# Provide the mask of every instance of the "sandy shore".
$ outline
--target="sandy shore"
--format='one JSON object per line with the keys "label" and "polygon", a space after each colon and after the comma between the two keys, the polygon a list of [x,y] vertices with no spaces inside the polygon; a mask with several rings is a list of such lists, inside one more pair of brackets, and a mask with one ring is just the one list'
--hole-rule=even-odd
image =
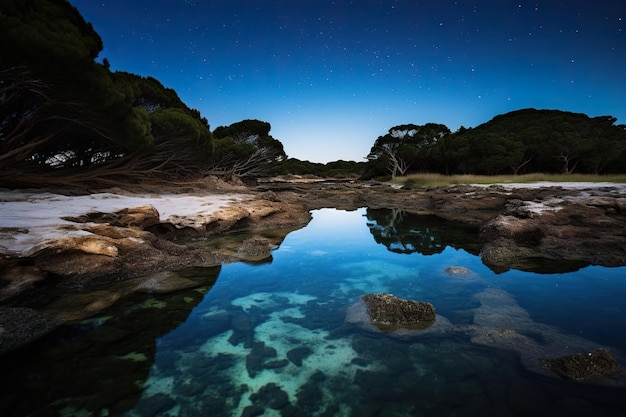
{"label": "sandy shore", "polygon": [[88,232],[68,227],[75,224],[62,218],[67,217],[75,217],[93,212],[112,213],[123,209],[144,206],[152,206],[158,211],[161,221],[173,224],[178,227],[193,227],[209,221],[218,210],[233,205],[243,205],[252,196],[240,193],[195,195],[189,194],[136,194],[107,192],[87,195],[70,196],[46,192],[6,190],[0,192],[0,255],[27,256],[46,242],[66,237],[87,236]]}

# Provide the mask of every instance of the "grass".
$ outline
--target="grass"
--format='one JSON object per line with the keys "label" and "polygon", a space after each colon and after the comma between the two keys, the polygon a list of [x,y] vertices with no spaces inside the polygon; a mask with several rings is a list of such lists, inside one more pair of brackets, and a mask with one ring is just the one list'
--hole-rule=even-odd
{"label": "grass", "polygon": [[492,176],[470,175],[454,175],[448,176],[440,174],[425,173],[393,178],[390,183],[400,185],[414,187],[427,187],[446,186],[460,184],[487,184],[510,183],[529,183],[541,181],[560,182],[603,182],[626,183],[626,174],[606,175],[570,174],[572,175],[554,174],[543,174],[539,173],[522,175],[496,175]]}

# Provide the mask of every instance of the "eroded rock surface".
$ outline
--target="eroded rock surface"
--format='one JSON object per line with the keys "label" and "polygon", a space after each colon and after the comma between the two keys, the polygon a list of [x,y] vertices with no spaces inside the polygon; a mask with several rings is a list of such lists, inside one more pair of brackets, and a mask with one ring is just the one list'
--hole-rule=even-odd
{"label": "eroded rock surface", "polygon": [[564,271],[574,270],[589,264],[612,266],[626,265],[626,192],[626,186],[619,184],[565,183],[558,185],[552,183],[530,184],[512,184],[485,186],[461,185],[446,187],[398,189],[383,184],[344,181],[331,183],[293,183],[265,184],[259,189],[272,191],[284,201],[297,201],[309,209],[332,207],[343,209],[355,209],[360,207],[397,209],[417,214],[433,214],[441,218],[481,227],[480,239],[482,260],[497,273],[512,268],[528,271],[549,267]]}
{"label": "eroded rock surface", "polygon": [[62,323],[59,319],[45,315],[31,308],[16,308],[0,307],[0,353],[16,348],[30,341],[38,338],[48,333],[53,330]]}
{"label": "eroded rock surface", "polygon": [[[556,375],[571,375],[570,379],[580,379],[573,376],[595,377],[594,384],[626,387],[626,375],[613,365],[613,361],[604,352],[591,359],[580,359],[591,352],[601,352],[606,349],[597,343],[577,335],[565,333],[556,327],[532,320],[527,311],[520,306],[511,295],[502,290],[489,288],[473,296],[481,305],[474,310],[474,324],[460,329],[462,333],[467,334],[472,343],[512,351],[520,355],[520,360],[523,366],[530,371],[552,377]],[[610,374],[615,374],[608,378],[601,378]]]}
{"label": "eroded rock surface", "polygon": [[614,355],[606,349],[599,349],[593,352],[570,355],[560,358],[550,359],[546,361],[546,365],[554,372],[563,378],[568,379],[581,381],[599,377],[608,376],[620,372],[620,368]]}
{"label": "eroded rock surface", "polygon": [[391,294],[385,293],[378,294],[367,294],[361,297],[366,306],[370,322],[380,330],[384,332],[391,332],[400,329],[407,329],[411,330],[424,329],[433,325],[436,318],[434,306],[430,303],[404,299],[399,298]]}
{"label": "eroded rock surface", "polygon": [[[18,227],[0,227],[0,276],[0,305],[25,307],[22,314],[5,314],[6,323],[0,332],[0,351],[16,346],[42,335],[64,322],[80,320],[111,306],[124,296],[133,292],[173,292],[199,285],[193,281],[170,272],[188,267],[210,267],[241,260],[257,262],[271,259],[271,252],[288,233],[307,224],[311,217],[309,212],[295,202],[279,202],[271,192],[263,194],[269,200],[238,196],[238,204],[217,206],[209,197],[205,205],[200,198],[182,195],[180,201],[167,202],[163,207],[180,206],[181,216],[168,212],[165,220],[152,204],[130,207],[108,213],[99,209],[69,216],[55,214],[66,210],[74,214],[79,208],[67,208],[63,203],[68,197],[34,194],[32,212],[13,213]],[[118,199],[125,201],[149,200],[111,194],[100,194],[93,197],[93,206],[109,207],[122,204]],[[51,288],[64,288],[67,296],[58,303],[47,305],[42,301]],[[232,231],[253,231],[253,236],[240,234],[225,238]],[[219,237],[225,245],[201,244]],[[186,202],[197,204],[197,212],[186,206]],[[164,197],[158,196],[154,200],[161,204]],[[81,201],[82,206],[89,207],[89,201]],[[220,197],[218,204],[227,200]],[[189,244],[192,239],[198,244]],[[45,316],[50,320],[38,319]]]}
{"label": "eroded rock surface", "polygon": [[[587,185],[575,188],[555,187],[470,186],[400,189],[376,182],[339,181],[307,183],[265,183],[253,189],[242,186],[229,188],[237,194],[210,195],[210,191],[203,189],[201,195],[192,186],[153,197],[168,203],[156,209],[151,195],[117,191],[74,197],[44,192],[7,192],[0,201],[4,214],[0,229],[0,304],[10,307],[39,300],[39,294],[51,286],[85,289],[153,276],[147,285],[162,290],[190,284],[164,277],[154,278],[153,274],[192,266],[209,266],[241,260],[260,261],[271,259],[271,252],[288,232],[304,226],[311,219],[309,210],[327,207],[352,210],[360,207],[395,208],[417,214],[427,214],[480,226],[481,254],[484,263],[496,271],[509,269],[536,270],[537,260],[554,262],[561,268],[575,269],[590,263],[609,266],[626,265],[626,199],[623,187]],[[498,327],[489,334],[483,332],[473,336],[524,343],[527,336],[512,329]],[[98,304],[89,302],[87,312],[115,301],[115,295]],[[227,236],[233,231],[251,231],[241,238]],[[451,277],[468,277],[460,270],[448,270]],[[425,331],[435,331],[446,319],[437,317],[435,325]],[[63,213],[52,212],[50,207],[63,207]],[[201,243],[203,239],[211,244],[188,244],[191,239]],[[354,311],[364,310],[365,302],[361,301]],[[132,291],[140,291],[142,287],[134,284]],[[117,294],[127,294],[127,287]],[[362,320],[363,312],[354,315]],[[62,317],[78,317],[68,313]],[[116,208],[108,211],[102,207]]]}
{"label": "eroded rock surface", "polygon": [[544,259],[550,261],[578,261],[582,263],[610,266],[626,265],[626,209],[626,197],[587,196],[586,198],[574,197],[558,199],[552,198],[541,201],[511,201],[503,212],[483,226],[481,232],[482,249],[481,256],[484,263],[496,270],[501,271],[513,268],[532,270],[532,265],[528,265],[528,259]]}

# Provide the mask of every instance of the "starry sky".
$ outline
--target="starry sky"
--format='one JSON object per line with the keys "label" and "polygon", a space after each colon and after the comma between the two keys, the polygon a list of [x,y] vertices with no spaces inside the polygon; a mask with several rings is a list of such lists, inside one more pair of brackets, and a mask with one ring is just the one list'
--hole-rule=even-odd
{"label": "starry sky", "polygon": [[316,162],[343,160],[363,161],[377,137],[399,124],[445,123],[453,132],[461,126],[474,127],[502,113],[523,108],[554,109],[584,113],[590,116],[612,115],[626,125],[626,2],[615,0],[511,1],[503,0],[464,1],[442,0],[149,0],[69,0],[102,37],[105,48],[98,59],[108,58],[112,69],[154,77],[177,92],[187,106],[198,109],[208,119],[212,129],[246,119],[257,119],[272,123],[271,135],[282,142],[289,157]]}

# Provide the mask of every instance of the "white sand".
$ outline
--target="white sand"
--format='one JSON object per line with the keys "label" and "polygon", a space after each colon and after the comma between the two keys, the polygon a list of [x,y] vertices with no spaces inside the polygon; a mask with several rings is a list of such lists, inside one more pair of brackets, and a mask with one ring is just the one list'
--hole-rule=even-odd
{"label": "white sand", "polygon": [[532,189],[556,187],[567,189],[574,189],[578,190],[589,189],[614,188],[621,192],[626,192],[626,184],[621,183],[603,182],[562,182],[538,181],[537,182],[525,183],[510,183],[488,184],[470,184],[477,187],[500,186],[506,188],[519,188]]}
{"label": "white sand", "polygon": [[191,226],[207,222],[216,211],[234,202],[246,201],[247,196],[243,194],[196,195],[184,194],[133,194],[129,195],[109,193],[102,193],[79,196],[67,196],[44,192],[12,190],[0,190],[0,253],[21,256],[28,256],[31,250],[45,242],[65,237],[84,236],[90,233],[78,229],[78,224],[61,219],[69,216],[74,217],[93,212],[111,213],[127,208],[150,205],[158,210],[162,222],[170,222],[178,227]]}

